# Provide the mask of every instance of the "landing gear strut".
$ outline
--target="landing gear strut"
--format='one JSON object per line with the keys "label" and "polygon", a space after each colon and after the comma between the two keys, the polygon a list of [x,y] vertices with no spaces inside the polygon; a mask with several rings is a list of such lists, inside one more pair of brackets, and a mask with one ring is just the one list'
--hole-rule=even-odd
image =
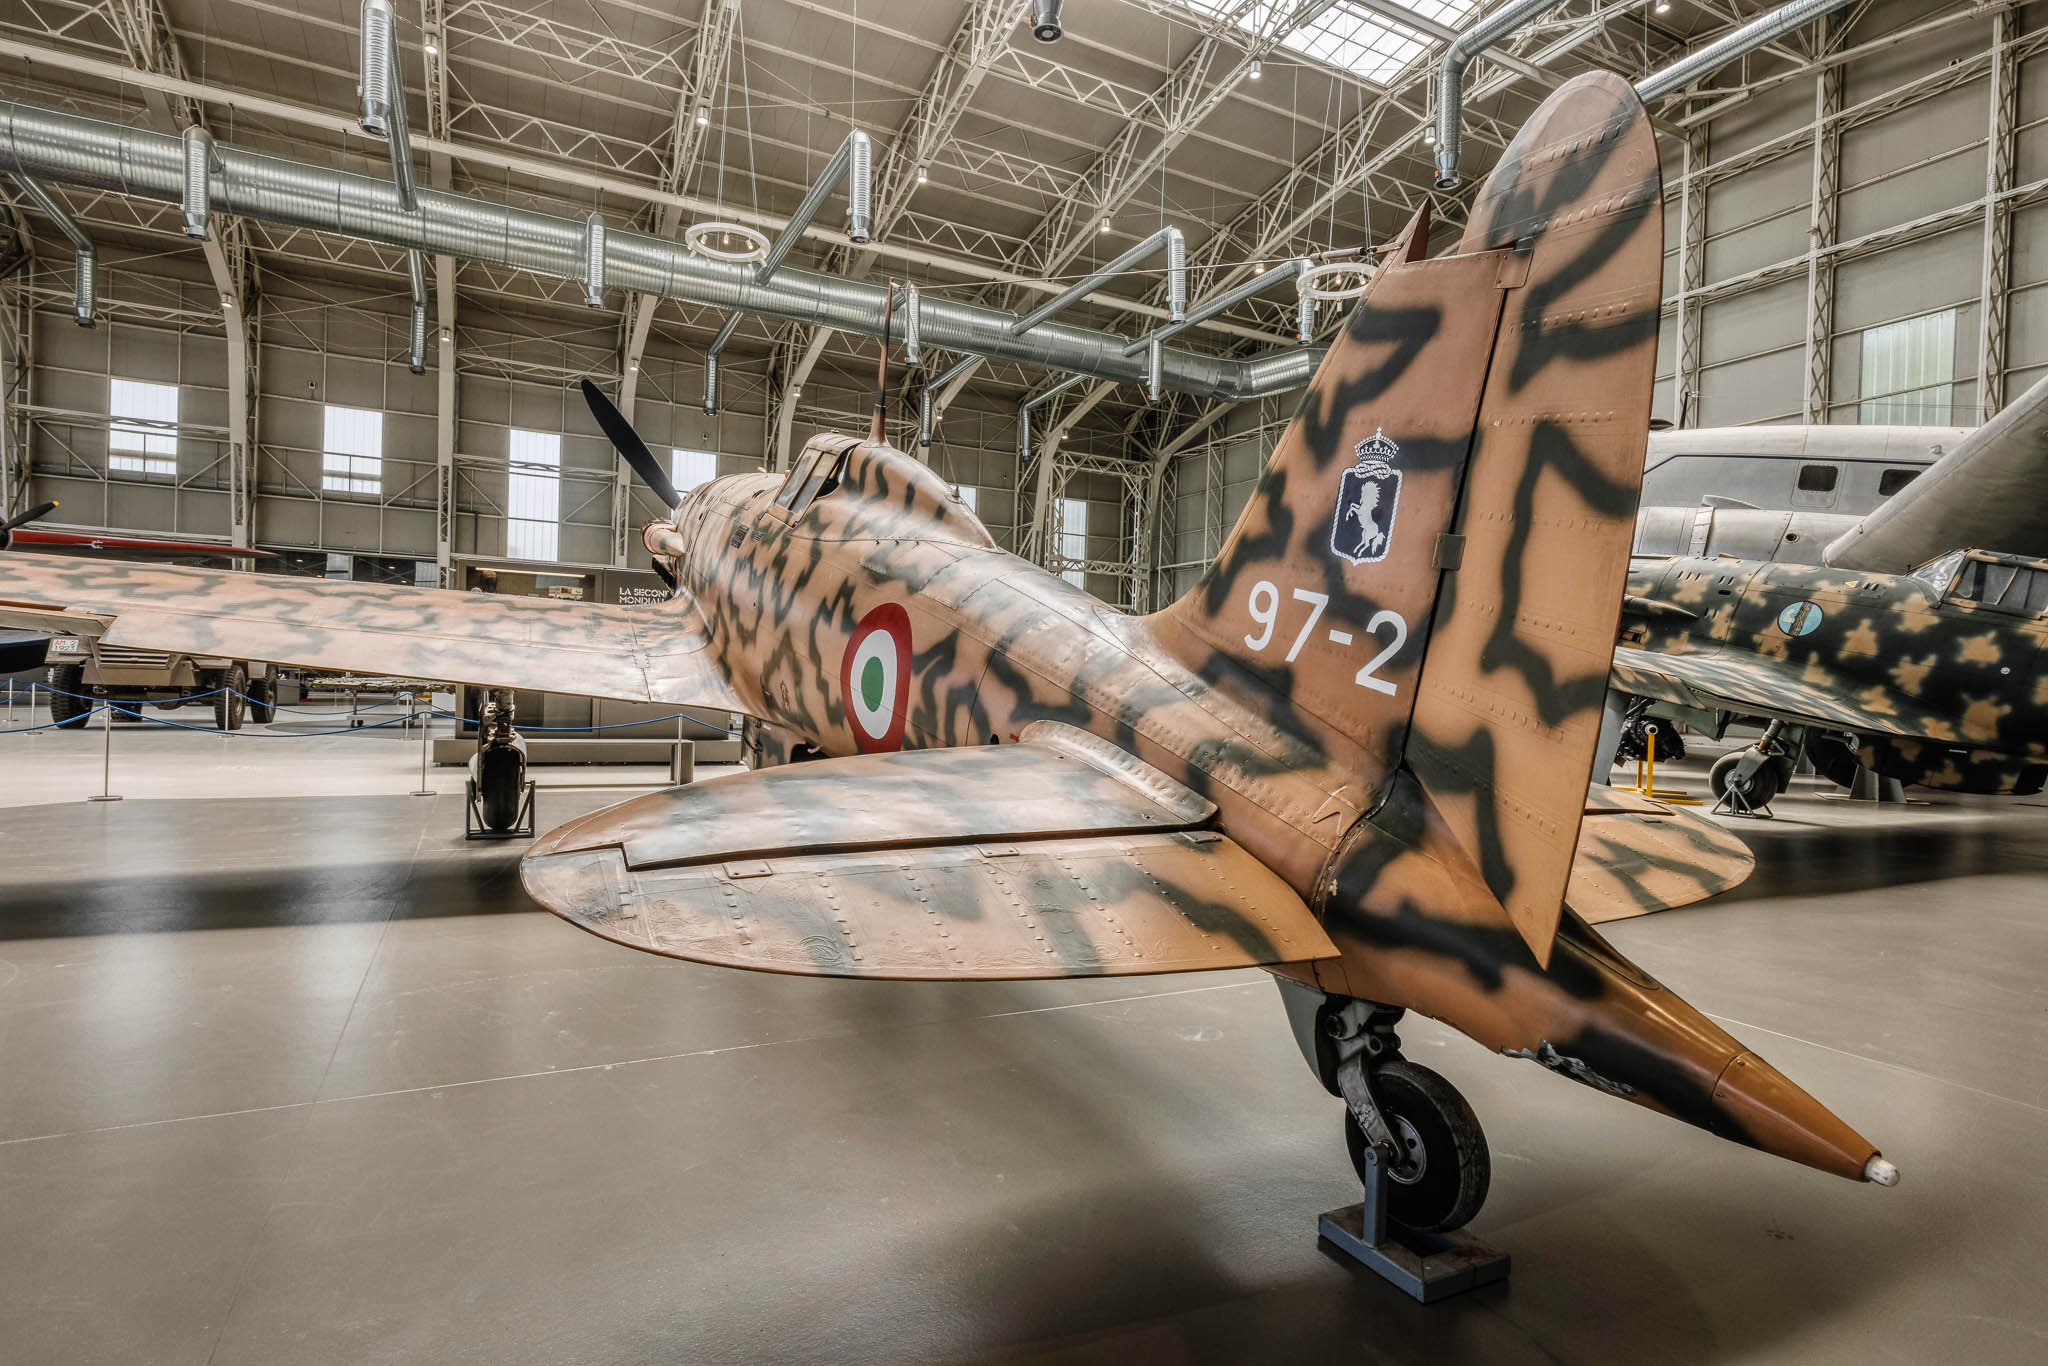
{"label": "landing gear strut", "polygon": [[1789,786],[1804,733],[1797,728],[1788,728],[1782,721],[1772,721],[1755,745],[1720,756],[1710,770],[1709,781],[1717,800],[1716,810],[1738,815],[1769,817],[1769,802]]}
{"label": "landing gear strut", "polygon": [[1323,1214],[1318,1231],[1330,1244],[1424,1303],[1507,1277],[1509,1258],[1458,1230],[1479,1212],[1490,1186],[1490,1158],[1482,1129],[1470,1106],[1442,1075],[1402,1057],[1395,1027],[1404,1012],[1373,1003],[1315,992],[1282,979],[1279,983],[1305,1054],[1328,1088],[1345,1099],[1345,1141],[1366,1196],[1361,1203]]}
{"label": "landing gear strut", "polygon": [[514,695],[508,690],[491,690],[486,694],[479,719],[478,748],[470,763],[470,776],[466,785],[465,837],[471,839],[532,837],[534,833],[534,784],[526,778],[526,744],[514,728]]}

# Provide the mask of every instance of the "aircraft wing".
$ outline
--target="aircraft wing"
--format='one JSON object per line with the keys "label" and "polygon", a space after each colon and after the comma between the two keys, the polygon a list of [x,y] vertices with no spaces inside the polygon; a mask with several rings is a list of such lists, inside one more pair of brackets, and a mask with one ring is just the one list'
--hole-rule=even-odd
{"label": "aircraft wing", "polygon": [[1941,723],[1936,716],[1891,693],[1852,695],[1804,677],[1804,668],[1754,653],[1720,650],[1696,654],[1673,654],[1623,646],[1617,648],[1610,678],[1615,690],[1695,708],[1727,711],[1865,733],[1918,737],[1940,733],[1927,727]]}
{"label": "aircraft wing", "polygon": [[1904,488],[1825,547],[1824,562],[1833,567],[1905,573],[1950,550],[1976,547],[2035,557],[2048,556],[2048,522],[2039,515],[2040,491],[2048,477],[2048,379],[2041,380],[1948,451]]}
{"label": "aircraft wing", "polygon": [[1565,898],[1567,905],[1589,923],[1600,924],[1691,904],[1740,884],[1753,868],[1753,857],[1744,843],[1730,831],[1700,815],[1658,802],[1638,793],[1595,784],[1589,791],[1572,871]]}
{"label": "aircraft wing", "polygon": [[1338,953],[1313,914],[1286,883],[1233,841],[1207,827],[1216,809],[1204,798],[1093,736],[1053,723],[1034,723],[1016,744],[834,758],[738,774],[652,793],[572,822],[538,840],[521,864],[522,880],[535,900],[585,929],[646,952],[724,966],[823,976],[950,980],[1008,980],[1164,973],[1301,962]]}
{"label": "aircraft wing", "polygon": [[686,597],[658,604],[612,605],[29,554],[0,553],[0,623],[99,637],[109,644],[483,685],[741,710],[741,704],[716,664],[694,603]]}

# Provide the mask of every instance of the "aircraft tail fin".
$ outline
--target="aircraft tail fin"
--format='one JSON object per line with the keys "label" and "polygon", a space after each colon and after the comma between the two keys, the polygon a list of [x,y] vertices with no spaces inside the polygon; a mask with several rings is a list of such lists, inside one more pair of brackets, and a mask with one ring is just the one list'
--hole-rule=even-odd
{"label": "aircraft tail fin", "polygon": [[1369,291],[1331,348],[1218,559],[1188,594],[1150,619],[1161,640],[1207,677],[1250,674],[1336,743],[1356,745],[1368,787],[1405,763],[1444,812],[1455,836],[1542,960],[1556,931],[1592,762],[1640,484],[1654,370],[1662,253],[1661,182],[1649,118],[1625,80],[1598,72],[1569,81],[1529,120],[1479,194],[1457,253],[1428,260],[1426,207],[1387,252]]}

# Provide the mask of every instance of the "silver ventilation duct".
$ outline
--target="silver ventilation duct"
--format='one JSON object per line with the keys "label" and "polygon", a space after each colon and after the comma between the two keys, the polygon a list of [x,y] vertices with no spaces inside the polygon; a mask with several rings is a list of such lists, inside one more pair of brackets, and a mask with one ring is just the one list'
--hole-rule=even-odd
{"label": "silver ventilation duct", "polygon": [[933,386],[928,382],[920,391],[919,400],[919,421],[918,442],[921,451],[928,451],[932,441],[934,396]]}
{"label": "silver ventilation duct", "polygon": [[1682,88],[1697,79],[1811,21],[1842,7],[1849,0],[1797,0],[1758,18],[1713,43],[1644,78],[1634,86],[1639,96],[1647,101]]}
{"label": "silver ventilation duct", "polygon": [[1163,347],[1158,339],[1153,339],[1148,346],[1147,378],[1146,391],[1148,401],[1154,403],[1159,401],[1163,393],[1161,370],[1163,355]]}
{"label": "silver ventilation duct", "polygon": [[1131,268],[1163,250],[1167,256],[1169,321],[1180,322],[1185,318],[1187,297],[1184,236],[1178,228],[1164,227],[1010,325],[1012,336],[1022,335]]}
{"label": "silver ventilation duct", "polygon": [[[1213,316],[1245,302],[1281,282],[1296,278],[1310,267],[1311,259],[1303,257],[1290,260],[1273,269],[1264,271],[1194,307],[1179,321],[1170,323],[1122,347],[1120,354],[1127,357],[1167,340]],[[1268,353],[1273,355],[1299,353]]]}
{"label": "silver ventilation duct", "polygon": [[204,240],[209,230],[210,177],[212,161],[212,139],[203,126],[194,124],[183,130],[184,175],[181,205],[185,235]]}
{"label": "silver ventilation duct", "polygon": [[603,308],[606,289],[605,266],[605,247],[606,227],[600,214],[592,212],[586,220],[584,243],[584,261],[585,303],[592,308]]}
{"label": "silver ventilation duct", "polygon": [[76,260],[75,271],[74,316],[78,326],[89,328],[95,326],[97,256],[95,243],[62,204],[38,181],[15,165],[0,161],[0,169],[11,170],[22,190],[58,228],[74,247]]}
{"label": "silver ventilation duct", "polygon": [[920,363],[921,353],[920,298],[916,285],[908,285],[906,289],[906,294],[903,304],[903,333],[906,364],[914,366]]}
{"label": "silver ventilation duct", "polygon": [[1032,35],[1038,42],[1048,44],[1060,41],[1063,36],[1062,13],[1062,0],[1033,0],[1031,29]]}
{"label": "silver ventilation duct", "polygon": [[[718,412],[719,398],[719,356],[715,353],[708,353],[704,360],[703,373],[704,393],[702,411],[707,415],[714,415]],[[739,315],[734,315],[735,321]]]}
{"label": "silver ventilation duct", "polygon": [[[847,182],[849,240],[858,245],[870,241],[872,177],[870,139],[858,129],[850,131],[758,264],[736,266],[751,273],[754,285],[765,284],[779,269],[842,181]],[[737,313],[728,319],[707,353],[707,361],[713,361],[733,336],[740,319]],[[705,413],[716,412],[715,383],[707,369]]]}
{"label": "silver ventilation duct", "polygon": [[1436,189],[1447,191],[1460,187],[1464,183],[1459,171],[1461,153],[1463,76],[1468,66],[1479,54],[1515,30],[1557,4],[1561,0],[1511,0],[1505,6],[1473,24],[1454,40],[1440,63],[1437,77],[1435,145]]}
{"label": "silver ventilation duct", "polygon": [[360,52],[360,84],[361,110],[358,123],[366,134],[387,138],[394,182],[404,211],[413,212],[417,204],[416,184],[411,156],[396,24],[390,0],[364,0],[361,15]]}
{"label": "silver ventilation duct", "polygon": [[1311,295],[1303,294],[1298,296],[1296,326],[1297,340],[1304,344],[1313,341],[1317,310],[1317,299]]}
{"label": "silver ventilation duct", "polygon": [[[426,188],[418,190],[418,212],[407,214],[392,183],[294,160],[250,153],[216,141],[217,170],[211,209],[284,226],[306,228],[570,280],[582,279],[584,222]],[[750,266],[709,261],[664,238],[608,230],[604,246],[607,286],[879,338],[886,287],[785,267],[760,280]],[[183,195],[179,138],[12,101],[0,101],[0,171],[179,203]],[[1130,353],[1146,347],[1111,334],[1048,322],[1019,337],[1008,332],[1015,315],[950,299],[926,298],[921,303],[921,345],[1124,383],[1144,382],[1147,363]],[[1290,390],[1308,382],[1319,359],[1313,348],[1287,348],[1238,360],[1167,348],[1162,359],[1162,387],[1191,395],[1237,401]],[[1289,276],[1270,270],[1251,284],[1258,287]]]}
{"label": "silver ventilation duct", "polygon": [[412,374],[424,374],[428,323],[428,294],[424,256],[419,250],[407,252],[407,260],[410,294],[409,340],[408,364]]}

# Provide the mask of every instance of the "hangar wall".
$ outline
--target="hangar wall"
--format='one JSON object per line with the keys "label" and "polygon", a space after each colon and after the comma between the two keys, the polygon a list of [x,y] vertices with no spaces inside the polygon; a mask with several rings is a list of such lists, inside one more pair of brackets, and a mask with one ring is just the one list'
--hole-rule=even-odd
{"label": "hangar wall", "polygon": [[[10,434],[29,454],[31,495],[62,501],[61,523],[214,537],[228,535],[226,344],[213,287],[196,252],[101,250],[99,325],[83,330],[71,318],[72,265],[64,243],[37,239],[38,254],[5,281],[8,376],[27,378],[8,395]],[[412,375],[406,365],[406,297],[401,279],[384,288],[275,270],[266,274],[257,297],[255,543],[265,547],[434,560],[437,375]],[[617,384],[618,338],[614,315],[536,315],[514,300],[465,288],[456,325],[455,554],[504,556],[512,430],[561,434],[559,559],[567,564],[609,564],[616,459],[574,390],[585,374],[609,389]],[[767,356],[728,352],[721,369],[721,411],[703,414],[701,352],[656,337],[642,361],[635,424],[658,454],[673,446],[715,452],[720,475],[763,468],[771,442]],[[1002,545],[1017,543],[1015,406],[969,391],[947,411],[931,451],[931,465],[951,483],[972,488],[977,510]],[[111,469],[109,383],[118,378],[177,386],[176,475]],[[325,410],[331,404],[383,412],[381,491],[355,494],[323,488]],[[791,435],[795,445],[821,430],[866,430],[873,377],[821,364],[807,382]],[[1121,511],[1114,487],[1085,480],[1069,493],[1090,500],[1090,526],[1104,528],[1100,558],[1123,553],[1112,533]],[[898,402],[891,437],[915,450],[915,411]],[[657,514],[654,500],[634,483],[631,526]],[[1105,433],[1088,427],[1081,439],[1103,442]]]}
{"label": "hangar wall", "polygon": [[[1764,60],[1711,82],[1731,94],[1685,136],[1662,135],[1666,182],[1666,276],[1654,416],[1686,426],[1797,422],[1975,424],[2048,372],[2048,17],[2039,6],[1992,12],[1922,31],[1924,5],[1886,0],[1833,30],[1829,58],[1796,70]],[[1185,589],[1220,546],[1284,421],[1247,405],[1171,461],[1156,587],[1166,597]]]}

